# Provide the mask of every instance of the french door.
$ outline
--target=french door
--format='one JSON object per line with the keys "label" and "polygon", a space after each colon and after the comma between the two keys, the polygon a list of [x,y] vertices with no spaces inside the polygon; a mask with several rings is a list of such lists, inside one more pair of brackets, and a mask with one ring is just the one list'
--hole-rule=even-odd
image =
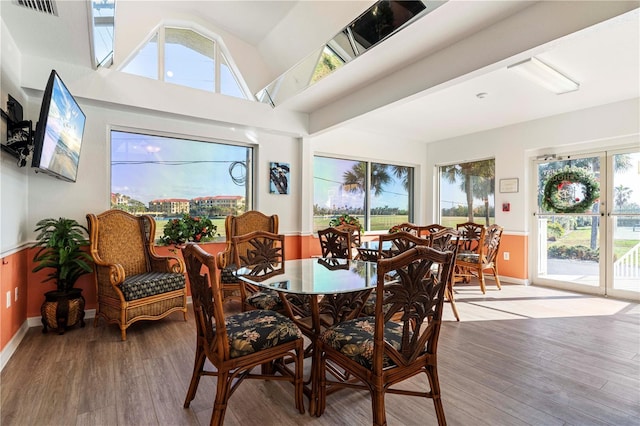
{"label": "french door", "polygon": [[537,177],[537,199],[535,243],[536,260],[533,278],[534,284],[548,285],[565,289],[632,299],[640,299],[640,152],[636,148],[619,151],[567,156],[560,158],[537,160],[535,166]]}

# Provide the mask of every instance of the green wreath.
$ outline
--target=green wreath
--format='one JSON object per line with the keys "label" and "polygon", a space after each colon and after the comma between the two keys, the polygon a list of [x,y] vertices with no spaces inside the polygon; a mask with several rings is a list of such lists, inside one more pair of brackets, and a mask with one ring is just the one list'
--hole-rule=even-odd
{"label": "green wreath", "polygon": [[[556,171],[548,177],[545,183],[543,193],[542,205],[546,210],[558,213],[584,213],[587,209],[591,208],[593,204],[600,196],[599,189],[599,184],[592,173],[585,169],[572,167],[566,167],[563,169]],[[574,202],[567,201],[565,197],[561,197],[560,192],[564,186],[572,183],[581,183],[584,187],[584,198],[580,201],[577,197]]]}

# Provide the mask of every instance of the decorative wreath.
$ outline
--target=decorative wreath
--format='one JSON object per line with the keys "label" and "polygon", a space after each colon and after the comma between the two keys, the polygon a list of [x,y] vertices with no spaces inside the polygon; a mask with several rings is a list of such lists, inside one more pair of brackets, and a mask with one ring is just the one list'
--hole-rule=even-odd
{"label": "decorative wreath", "polygon": [[[557,213],[582,213],[591,208],[593,204],[600,196],[599,189],[599,184],[592,173],[585,169],[572,167],[567,167],[557,171],[550,175],[547,179],[544,186],[542,204],[545,209]],[[567,193],[568,186],[574,183],[581,183],[584,187],[584,197],[581,201],[579,198]]]}

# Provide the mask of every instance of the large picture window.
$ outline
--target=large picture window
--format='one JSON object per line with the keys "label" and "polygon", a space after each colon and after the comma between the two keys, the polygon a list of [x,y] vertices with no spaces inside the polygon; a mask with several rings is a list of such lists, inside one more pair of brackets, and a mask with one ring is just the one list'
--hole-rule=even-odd
{"label": "large picture window", "polygon": [[440,224],[453,227],[457,224],[467,222],[483,223],[487,225],[495,222],[495,159],[454,164],[439,167],[440,201],[439,199]]}
{"label": "large picture window", "polygon": [[165,224],[169,220],[187,214],[209,217],[217,226],[217,232],[224,236],[224,217],[229,214],[239,214],[251,208],[251,178],[252,148],[222,143],[206,142],[119,131],[111,131],[111,207],[128,211],[135,214],[152,214],[157,220],[157,236],[161,235]]}
{"label": "large picture window", "polygon": [[316,156],[314,160],[314,231],[327,227],[331,218],[344,214],[349,214],[358,218],[365,229],[373,231],[386,230],[399,223],[411,221],[413,216],[413,168],[405,166]]}

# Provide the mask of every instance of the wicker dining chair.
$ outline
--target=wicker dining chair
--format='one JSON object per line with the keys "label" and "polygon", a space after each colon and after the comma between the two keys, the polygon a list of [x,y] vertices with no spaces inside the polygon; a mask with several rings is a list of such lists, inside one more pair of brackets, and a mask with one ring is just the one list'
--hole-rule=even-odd
{"label": "wicker dining chair", "polygon": [[[201,376],[217,376],[217,381],[213,411],[210,424],[218,426],[223,424],[228,401],[230,397],[244,379],[282,380],[290,382],[294,385],[294,395],[295,407],[304,414],[303,391],[303,340],[300,330],[290,319],[276,312],[264,310],[255,310],[225,316],[222,301],[222,291],[219,282],[215,256],[207,253],[194,243],[188,243],[182,250],[188,273],[196,325],[197,340],[193,372],[183,407],[188,408],[195,397]],[[216,370],[205,370],[205,364],[207,360],[214,366]],[[261,375],[251,371],[258,366],[262,366]]]}
{"label": "wicker dining chair", "polygon": [[336,227],[330,227],[328,228],[317,230],[321,248],[321,256],[325,258],[330,257],[346,259],[352,259],[352,252],[351,248],[352,246],[351,233],[347,230],[341,230]]}
{"label": "wicker dining chair", "polygon": [[424,228],[430,233],[434,233],[447,229],[453,229],[453,228],[434,223],[435,224],[425,225]]}
{"label": "wicker dining chair", "polygon": [[406,222],[404,223],[398,224],[391,227],[388,232],[391,233],[395,233],[400,231],[404,231],[414,235],[418,237],[425,237],[430,233],[426,226],[422,226],[411,223]]}
{"label": "wicker dining chair", "polygon": [[457,254],[455,276],[465,279],[472,277],[477,277],[482,293],[486,294],[485,276],[484,271],[490,269],[493,275],[499,291],[501,287],[498,274],[497,261],[499,248],[504,227],[494,224],[485,229],[484,225],[481,230],[477,230],[472,233],[461,234],[477,237],[477,240],[463,240]]}
{"label": "wicker dining chair", "polygon": [[[332,326],[321,333],[319,340],[321,347],[321,357],[316,374],[320,379],[317,414],[321,415],[326,410],[326,400],[328,393],[341,388],[357,388],[368,391],[372,399],[373,425],[386,425],[385,393],[432,398],[439,425],[446,424],[437,370],[437,350],[445,291],[451,276],[455,258],[453,252],[440,252],[426,246],[416,246],[395,257],[378,260],[375,315],[343,322]],[[426,373],[430,389],[421,391],[397,388],[397,384],[421,373]],[[388,275],[395,277],[394,282],[386,283]],[[400,314],[400,323],[391,320]]]}
{"label": "wicker dining chair", "polygon": [[[429,240],[419,237],[407,231],[400,230],[392,233],[378,235],[378,259],[391,258],[396,256],[418,245],[427,246],[431,243]],[[369,316],[374,314],[375,310],[375,306],[377,298],[375,289],[364,304],[361,312],[361,316]],[[382,248],[388,245],[384,243],[391,243],[389,248]]]}
{"label": "wicker dining chair", "polygon": [[[378,250],[379,251],[378,258],[387,258],[394,257],[403,252],[418,245],[428,246],[430,242],[428,239],[419,237],[415,234],[408,231],[401,230],[393,233],[383,234],[378,236],[379,241]],[[387,248],[382,247],[388,242],[392,244]]]}
{"label": "wicker dining chair", "polygon": [[[249,276],[254,281],[261,281],[284,271],[285,241],[285,235],[262,231],[255,231],[242,235],[232,237],[232,251],[235,257],[233,263],[238,269],[242,268],[246,271],[242,274]],[[275,290],[259,288],[242,281],[240,286],[242,306],[242,311],[253,309],[267,309],[284,312],[283,302]]]}
{"label": "wicker dining chair", "polygon": [[225,220],[225,228],[226,242],[225,249],[218,253],[217,258],[217,265],[221,272],[221,284],[225,300],[238,300],[242,301],[242,297],[240,289],[240,282],[236,277],[234,273],[236,266],[234,265],[235,255],[232,245],[232,241],[233,237],[246,234],[255,231],[265,231],[278,234],[279,219],[277,215],[266,215],[259,211],[251,210],[239,215],[228,215]]}
{"label": "wicker dining chair", "polygon": [[154,219],[148,215],[135,216],[124,211],[114,209],[98,214],[87,214],[90,244],[90,253],[94,261],[97,292],[97,303],[94,327],[102,317],[109,323],[117,323],[121,331],[121,339],[126,341],[126,330],[136,321],[161,319],[174,312],[182,312],[185,322],[187,318],[187,301],[183,260],[173,256],[160,256],[155,251],[154,240],[156,225]]}
{"label": "wicker dining chair", "polygon": [[[439,231],[429,234],[428,238],[429,242],[429,246],[439,251],[452,251],[457,257],[458,247],[458,239],[459,235],[458,231],[452,228],[446,228]],[[448,283],[445,293],[446,298],[450,303],[455,317],[458,322],[460,318],[455,301],[455,296],[453,288],[454,284],[454,279],[451,279]]]}

